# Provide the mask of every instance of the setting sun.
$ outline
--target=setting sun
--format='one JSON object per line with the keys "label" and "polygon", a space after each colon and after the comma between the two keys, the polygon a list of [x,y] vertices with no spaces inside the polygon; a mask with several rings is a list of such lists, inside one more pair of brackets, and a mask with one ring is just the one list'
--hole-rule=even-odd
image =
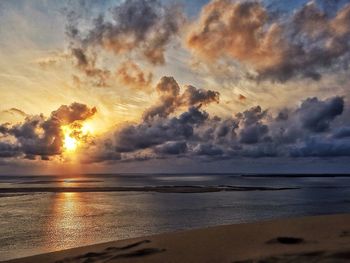
{"label": "setting sun", "polygon": [[64,146],[66,150],[71,151],[77,150],[76,149],[78,145],[78,141],[74,138],[70,137],[69,135],[65,135],[64,142]]}
{"label": "setting sun", "polygon": [[62,144],[66,152],[72,152],[76,151],[79,146],[85,143],[88,143],[92,137],[93,130],[92,126],[90,122],[75,122],[70,125],[65,125],[60,127],[63,133],[63,139]]}
{"label": "setting sun", "polygon": [[61,128],[63,132],[64,136],[63,143],[63,145],[66,151],[74,151],[77,149],[79,142],[77,139],[78,138],[73,137],[73,134],[76,133],[75,131],[68,126],[62,126]]}

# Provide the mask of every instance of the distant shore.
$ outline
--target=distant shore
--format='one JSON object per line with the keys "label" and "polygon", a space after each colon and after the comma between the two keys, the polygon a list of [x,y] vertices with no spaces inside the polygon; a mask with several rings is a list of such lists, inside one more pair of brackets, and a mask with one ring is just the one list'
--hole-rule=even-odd
{"label": "distant shore", "polygon": [[95,173],[69,174],[51,174],[41,175],[25,174],[27,175],[15,174],[11,175],[5,174],[0,174],[1,179],[11,179],[15,178],[22,179],[28,179],[28,178],[41,180],[37,182],[39,182],[44,178],[50,178],[55,177],[59,179],[58,181],[63,181],[62,178],[81,177],[89,178],[90,177],[97,178],[101,176],[106,177],[110,177],[114,178],[120,176],[138,177],[149,176],[186,176],[213,176],[218,175],[222,176],[245,177],[308,177],[350,177],[350,173],[246,173],[214,172],[210,172],[176,173],[159,173],[155,172],[153,173]]}
{"label": "distant shore", "polygon": [[66,263],[71,262],[174,262],[239,262],[243,263],[266,262],[330,262],[341,263],[350,262],[350,213],[338,215],[318,216],[290,219],[282,219],[263,222],[222,226],[156,235],[147,237],[124,240],[82,247],[24,258],[7,261],[13,263],[56,262]]}
{"label": "distant shore", "polygon": [[32,187],[0,188],[0,194],[9,193],[36,193],[51,192],[55,193],[66,192],[148,192],[171,193],[205,193],[210,192],[233,191],[274,191],[289,190],[300,189],[297,187],[270,187],[248,186],[235,186],[229,185],[209,186],[205,186],[189,185],[179,186],[176,185],[172,186],[145,186],[135,187],[131,186],[109,187]]}

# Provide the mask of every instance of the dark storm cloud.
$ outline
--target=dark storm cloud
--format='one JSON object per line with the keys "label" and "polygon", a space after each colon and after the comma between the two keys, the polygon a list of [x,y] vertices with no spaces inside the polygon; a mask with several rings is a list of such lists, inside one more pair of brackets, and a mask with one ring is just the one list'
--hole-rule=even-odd
{"label": "dark storm cloud", "polygon": [[267,110],[263,111],[260,106],[257,106],[252,108],[241,113],[236,114],[236,118],[240,121],[241,125],[241,130],[239,135],[240,139],[239,138],[240,143],[247,144],[253,144],[257,143],[262,140],[264,136],[268,133],[268,127],[262,123],[267,114]]}
{"label": "dark storm cloud", "polygon": [[187,86],[183,94],[181,95],[179,104],[182,105],[187,105],[187,106],[200,104],[205,105],[214,102],[219,103],[219,92],[214,91],[210,90],[198,89],[195,87],[188,85],[190,86]]}
{"label": "dark storm cloud", "polygon": [[350,140],[341,141],[336,139],[336,141],[323,138],[312,138],[305,141],[302,145],[298,146],[291,150],[291,156],[296,157],[335,157],[350,156]]}
{"label": "dark storm cloud", "polygon": [[157,116],[161,117],[165,117],[172,113],[179,108],[184,107],[189,107],[194,106],[205,105],[214,102],[219,103],[219,93],[215,91],[209,90],[199,89],[192,86],[186,86],[184,92],[180,95],[180,88],[176,80],[172,77],[162,77],[159,83],[157,84],[156,89],[159,95],[159,101],[154,105],[148,109],[145,110],[143,117],[146,120]]}
{"label": "dark storm cloud", "polygon": [[199,108],[192,107],[186,112],[182,113],[179,117],[166,118],[159,118],[148,120],[146,120],[140,124],[136,125],[127,125],[115,133],[116,151],[121,152],[131,152],[137,150],[149,148],[153,146],[160,145],[170,141],[182,141],[187,140],[192,137],[194,128],[204,122],[208,117],[207,113],[199,110]]}
{"label": "dark storm cloud", "polygon": [[0,158],[6,158],[15,157],[19,155],[20,155],[20,149],[18,145],[14,145],[10,143],[2,142],[0,142]]}
{"label": "dark storm cloud", "polygon": [[334,138],[340,139],[350,137],[350,127],[348,126],[344,127],[342,127],[336,130],[335,131],[333,135]]}
{"label": "dark storm cloud", "polygon": [[[164,110],[167,114],[159,114],[153,117],[144,119],[138,124],[128,124],[116,131],[106,154],[106,161],[112,160],[108,156],[113,153],[117,154],[121,161],[130,161],[145,160],[157,158],[172,158],[176,157],[206,160],[232,159],[242,157],[250,158],[271,157],[322,157],[349,156],[350,134],[346,126],[342,126],[344,121],[335,122],[336,118],[342,115],[344,106],[344,98],[336,96],[328,99],[308,98],[302,101],[299,107],[292,109],[284,109],[275,115],[257,106],[228,118],[211,117],[203,108],[202,104],[189,107],[187,111],[177,115],[172,111],[171,116],[166,107]],[[160,96],[181,97],[179,87],[173,78],[166,77],[161,80],[157,88]],[[97,159],[100,163],[103,158]]]}
{"label": "dark storm cloud", "polygon": [[261,2],[257,1],[214,0],[204,7],[198,20],[193,23],[187,38],[187,45],[195,54],[211,62],[216,60],[228,57],[254,68],[258,75],[257,79],[269,79],[283,82],[297,76],[307,77],[316,80],[320,79],[323,71],[335,66],[346,67],[349,61],[350,41],[350,4],[344,6],[333,15],[323,11],[313,2],[306,4],[299,10],[289,15],[276,16],[274,12],[270,12]]}
{"label": "dark storm cloud", "polygon": [[245,126],[248,126],[256,123],[261,121],[267,114],[267,110],[264,110],[264,112],[260,106],[255,106],[257,107],[253,107],[248,110],[247,110],[242,113],[240,113],[236,114],[237,119],[241,120]]}
{"label": "dark storm cloud", "polygon": [[104,140],[96,141],[93,145],[89,145],[87,149],[85,149],[84,154],[81,161],[84,163],[93,163],[108,162],[112,162],[121,160],[121,154],[115,150],[115,147],[112,140],[110,139],[106,139]]}
{"label": "dark storm cloud", "polygon": [[267,134],[268,132],[268,127],[269,126],[258,123],[256,124],[243,128],[240,134],[240,142],[246,144],[253,144],[257,143],[263,139],[263,136]]}
{"label": "dark storm cloud", "polygon": [[46,119],[43,115],[27,116],[24,122],[14,125],[6,124],[0,125],[0,132],[6,140],[7,137],[14,138],[17,142],[10,145],[3,144],[0,148],[0,156],[5,157],[12,151],[16,150],[15,155],[24,155],[25,158],[30,159],[34,159],[38,156],[45,160],[52,156],[61,154],[63,145],[63,138],[62,125],[68,125],[85,120],[93,116],[96,112],[96,108],[90,108],[84,104],[76,103],[72,103],[70,106],[63,105],[56,110],[52,112],[50,117]]}
{"label": "dark storm cloud", "polygon": [[[140,123],[132,124],[126,124],[115,131],[113,136],[96,140],[90,144],[86,143],[82,163],[149,160],[156,158],[197,158],[208,161],[221,159],[273,157],[327,157],[350,156],[350,124],[343,118],[339,121],[334,121],[343,114],[344,98],[336,96],[328,99],[308,98],[302,101],[299,107],[292,109],[284,109],[275,115],[257,106],[227,118],[220,118],[216,116],[210,116],[203,108],[202,104],[192,105],[185,111],[179,114],[161,114],[151,118],[143,119]],[[62,153],[63,136],[61,126],[85,120],[93,116],[97,110],[82,104],[74,103],[68,106],[64,105],[57,110],[52,112],[48,119],[41,115],[27,117],[23,123],[15,125],[7,124],[0,125],[0,157],[5,158],[19,158],[36,159],[39,155],[44,161]],[[181,97],[180,90],[174,79],[164,78],[158,87],[161,96],[165,94],[169,96]]]}
{"label": "dark storm cloud", "polygon": [[281,110],[278,114],[276,118],[276,121],[284,121],[288,120],[289,116],[289,114],[288,109],[285,109]]}
{"label": "dark storm cloud", "polygon": [[179,155],[186,152],[187,150],[187,145],[185,141],[170,141],[156,147],[155,150],[156,153],[160,154]]}
{"label": "dark storm cloud", "polygon": [[335,118],[343,113],[344,107],[344,102],[343,98],[339,97],[335,97],[322,101],[317,98],[309,98],[302,103],[300,108],[297,113],[300,115],[300,119],[304,128],[314,132],[323,132],[329,130],[330,124]]}
{"label": "dark storm cloud", "polygon": [[223,153],[223,151],[219,146],[207,143],[199,143],[193,149],[193,153],[196,155],[215,156],[224,154]]}
{"label": "dark storm cloud", "polygon": [[143,119],[148,119],[156,116],[165,117],[169,115],[170,113],[174,112],[177,106],[176,100],[179,95],[180,89],[179,85],[173,77],[162,77],[159,83],[157,84],[156,89],[159,95],[159,102],[155,105],[145,111],[143,115]]}
{"label": "dark storm cloud", "polygon": [[274,141],[283,144],[295,144],[299,142],[302,142],[308,138],[318,134],[323,134],[324,137],[331,136],[330,134],[341,127],[333,127],[334,121],[343,114],[344,108],[344,98],[336,96],[334,97],[323,100],[316,98],[308,98],[301,103],[298,109],[284,109],[278,113],[273,122],[268,124],[270,131],[270,136],[274,138]]}
{"label": "dark storm cloud", "polygon": [[178,33],[183,22],[183,18],[182,13],[179,7],[175,5],[163,5],[159,0],[127,0],[110,9],[110,14],[105,16],[101,14],[98,18],[93,21],[93,26],[87,30],[82,30],[77,23],[77,19],[68,18],[67,34],[71,41],[73,46],[79,46],[85,50],[96,48],[102,48],[112,52],[117,55],[133,52],[142,57],[152,64],[164,64],[165,60],[164,54],[168,44]]}

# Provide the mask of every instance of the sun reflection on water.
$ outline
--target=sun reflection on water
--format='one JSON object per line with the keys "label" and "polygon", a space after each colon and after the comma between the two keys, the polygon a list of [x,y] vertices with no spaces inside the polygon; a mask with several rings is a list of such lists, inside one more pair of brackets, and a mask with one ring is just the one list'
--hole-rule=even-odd
{"label": "sun reflection on water", "polygon": [[47,229],[47,241],[50,250],[58,250],[80,246],[92,241],[88,237],[88,226],[85,226],[85,222],[84,217],[86,213],[85,209],[81,202],[81,193],[70,192],[56,193],[53,199],[51,222],[48,222]]}

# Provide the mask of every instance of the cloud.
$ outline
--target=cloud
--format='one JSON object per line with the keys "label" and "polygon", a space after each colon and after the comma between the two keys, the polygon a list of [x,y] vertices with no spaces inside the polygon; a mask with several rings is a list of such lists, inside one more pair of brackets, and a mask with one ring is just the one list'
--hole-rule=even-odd
{"label": "cloud", "polygon": [[0,142],[0,158],[5,158],[16,157],[20,154],[20,150],[18,145],[16,145],[9,143],[4,142]]}
{"label": "cloud", "polygon": [[310,78],[317,80],[321,78],[322,72],[335,66],[347,66],[349,61],[350,26],[350,5],[346,5],[334,15],[323,12],[314,2],[310,2],[297,11],[289,15],[276,16],[275,12],[271,12],[259,1],[213,0],[203,8],[199,18],[191,26],[186,41],[187,45],[194,55],[203,58],[211,63],[218,60],[230,58],[254,69],[257,74],[256,79],[269,79],[283,82],[298,76]]}
{"label": "cloud", "polygon": [[69,105],[64,105],[60,106],[57,110],[52,112],[51,115],[51,119],[54,119],[59,121],[62,125],[70,124],[76,121],[82,121],[92,117],[97,111],[95,107],[91,108],[84,104],[78,103],[77,104],[76,102]]}
{"label": "cloud", "polygon": [[213,102],[219,103],[219,92],[214,91],[210,90],[199,89],[193,86],[189,85],[187,85],[184,92],[180,97],[179,100],[179,104],[188,106],[197,105],[202,104],[200,105],[205,105],[209,104]]}
{"label": "cloud", "polygon": [[242,143],[249,144],[253,144],[257,143],[263,139],[263,136],[267,134],[268,132],[268,126],[259,123],[246,127],[241,131],[240,136],[240,142]]}
{"label": "cloud", "polygon": [[261,110],[263,109],[259,106],[255,106],[257,107],[253,107],[248,110],[247,110],[242,113],[240,113],[236,114],[237,119],[239,119],[244,125],[245,126],[249,126],[253,124],[255,124],[261,121],[267,114],[267,110]]}
{"label": "cloud", "polygon": [[211,2],[204,7],[198,20],[193,24],[187,40],[189,47],[194,49],[194,51],[207,58],[214,59],[223,55],[228,54],[236,58],[244,60],[252,60],[255,48],[259,46],[258,40],[256,37],[263,26],[267,18],[267,12],[259,2],[239,2],[224,0],[211,1]]}
{"label": "cloud", "polygon": [[223,154],[223,150],[219,147],[215,145],[206,143],[198,143],[193,149],[194,154],[197,155],[214,156],[221,155]]}
{"label": "cloud", "polygon": [[101,140],[96,140],[95,143],[87,145],[88,146],[83,149],[83,154],[81,157],[81,162],[86,164],[93,163],[108,162],[112,162],[121,160],[121,153],[120,153],[116,151],[112,140],[110,139],[103,139]]}
{"label": "cloud", "polygon": [[137,90],[149,90],[150,87],[152,83],[153,78],[153,74],[150,72],[145,72],[135,63],[131,61],[126,61],[121,64],[117,70],[116,74],[119,81],[123,84]]}
{"label": "cloud", "polygon": [[187,150],[187,145],[185,141],[170,141],[158,146],[155,148],[155,152],[158,154],[175,155],[179,155],[186,152]]}
{"label": "cloud", "polygon": [[342,127],[336,130],[333,135],[334,138],[339,139],[350,137],[350,127],[348,126],[344,127]]}
{"label": "cloud", "polygon": [[342,114],[344,109],[344,101],[342,97],[335,97],[328,99],[324,101],[320,101],[316,97],[312,98],[309,98],[302,103],[300,108],[297,113],[300,115],[300,120],[304,128],[314,132],[324,132],[330,129],[330,123],[338,116]]}
{"label": "cloud", "polygon": [[247,100],[247,97],[241,94],[238,95],[238,100],[242,102],[243,102]]}
{"label": "cloud", "polygon": [[198,107],[192,107],[186,112],[182,113],[179,117],[167,118],[159,118],[146,120],[137,125],[127,125],[115,133],[115,149],[119,152],[130,152],[148,148],[154,146],[163,144],[169,141],[182,141],[190,138],[193,134],[193,130],[195,126],[200,124],[208,118],[208,113],[200,111]]}
{"label": "cloud", "polygon": [[210,90],[199,89],[190,85],[185,87],[185,91],[181,94],[179,85],[173,77],[162,77],[158,84],[156,85],[156,89],[159,95],[159,100],[156,104],[149,108],[145,110],[143,115],[143,119],[147,120],[156,116],[165,117],[172,113],[179,108],[184,107],[198,106],[205,105],[209,104],[213,102],[219,103],[219,92],[214,91]]}
{"label": "cloud", "polygon": [[267,115],[267,110],[263,111],[260,106],[257,106],[252,108],[241,113],[236,114],[236,118],[237,118],[240,124],[241,130],[239,135],[239,139],[240,143],[247,144],[255,144],[261,141],[268,132],[268,126],[262,122]]}
{"label": "cloud", "polygon": [[319,138],[315,137],[317,138],[312,138],[306,141],[300,145],[291,150],[291,157],[335,157],[350,156],[350,140],[342,141],[338,141],[328,140],[323,138]]}
{"label": "cloud", "polygon": [[151,118],[155,116],[164,117],[168,116],[170,113],[174,112],[177,106],[177,99],[179,95],[180,89],[179,85],[173,77],[162,77],[158,84],[156,85],[156,89],[159,95],[159,102],[155,105],[145,110],[143,115],[143,119],[147,119]]}
{"label": "cloud", "polygon": [[23,111],[17,108],[10,108],[10,109],[2,111],[2,113],[5,113],[13,115],[18,115],[24,117],[28,115]]}
{"label": "cloud", "polygon": [[[321,157],[350,156],[349,146],[350,142],[349,122],[344,113],[345,103],[343,97],[338,96],[322,99],[315,97],[307,98],[292,108],[285,108],[275,112],[264,109],[259,105],[226,117],[211,116],[205,109],[206,105],[219,101],[219,93],[209,90],[199,89],[192,86],[185,86],[181,88],[173,77],[163,77],[155,87],[159,95],[159,100],[144,112],[142,119],[136,123],[125,123],[110,133],[83,144],[79,152],[83,163],[103,163],[142,161],[152,159],[182,158],[197,159],[206,161],[217,160],[227,160],[240,158],[283,157],[297,158],[302,157]],[[64,136],[61,126],[81,127],[82,122],[94,116],[96,112],[96,108],[91,108],[83,104],[75,103],[69,105],[63,105],[46,117],[42,115],[28,116],[21,124],[0,124],[0,156],[5,159],[18,158],[25,158],[34,160],[39,157],[44,160],[62,156]]]}
{"label": "cloud", "polygon": [[127,0],[110,9],[110,14],[105,16],[101,14],[98,18],[93,21],[93,26],[85,30],[79,28],[76,19],[68,19],[67,34],[74,46],[82,47],[85,50],[89,49],[100,48],[111,52],[116,55],[126,54],[132,52],[145,59],[152,64],[165,64],[165,59],[164,54],[168,44],[179,32],[184,19],[180,7],[175,5],[163,5],[159,0]]}
{"label": "cloud", "polygon": [[[233,159],[241,157],[248,158],[273,157],[322,157],[349,156],[350,135],[341,122],[335,122],[335,118],[343,114],[344,98],[335,96],[327,99],[310,98],[304,99],[297,108],[284,109],[274,114],[257,106],[227,118],[220,118],[216,116],[211,116],[202,109],[202,105],[191,105],[186,111],[171,117],[170,114],[159,115],[141,120],[139,124],[127,124],[116,131],[110,142],[109,153],[113,150],[118,156],[118,161],[133,161],[160,158],[197,158],[207,160]],[[165,95],[173,97],[180,97],[180,89],[173,78],[166,77],[161,80],[159,86],[160,96]]]}
{"label": "cloud", "polygon": [[8,152],[15,151],[13,154],[17,156],[22,155],[28,159],[34,159],[38,156],[45,160],[52,156],[59,155],[62,153],[64,135],[62,130],[62,126],[67,125],[79,125],[80,122],[90,118],[96,113],[96,108],[90,108],[84,104],[76,103],[72,103],[70,106],[63,105],[56,110],[52,112],[50,118],[45,118],[43,115],[27,116],[24,122],[15,125],[5,124],[0,125],[0,131],[5,139],[15,139],[15,142],[10,145],[2,142],[2,146],[0,148],[0,156],[5,157],[10,157]]}
{"label": "cloud", "polygon": [[40,58],[34,61],[40,68],[45,70],[53,67],[68,59],[69,57],[69,55],[65,53],[61,53],[56,51],[51,51],[48,56]]}
{"label": "cloud", "polygon": [[75,58],[76,62],[76,66],[87,76],[95,80],[94,85],[98,86],[99,87],[105,87],[109,86],[108,82],[111,76],[111,72],[109,70],[105,69],[101,69],[96,66],[96,60],[97,58],[95,53],[91,54],[90,57],[86,54],[86,50],[85,52],[82,48],[74,48],[71,50],[73,58]]}

